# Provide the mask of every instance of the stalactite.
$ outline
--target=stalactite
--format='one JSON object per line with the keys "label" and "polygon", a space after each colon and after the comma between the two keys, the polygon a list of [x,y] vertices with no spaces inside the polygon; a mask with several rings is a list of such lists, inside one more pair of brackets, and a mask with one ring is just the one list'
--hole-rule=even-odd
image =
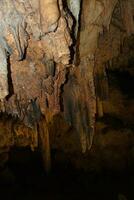
{"label": "stalactite", "polygon": [[91,148],[93,140],[94,132],[95,121],[96,107],[96,102],[95,89],[93,75],[94,66],[94,62],[89,59],[90,58],[85,58],[85,59],[81,61],[79,68],[73,75],[69,77],[69,80],[65,88],[63,96],[64,98],[64,112],[66,120],[76,129],[79,135],[82,151],[84,153]]}
{"label": "stalactite", "polygon": [[0,99],[3,100],[8,94],[9,93],[8,88],[8,75],[7,62],[7,58],[6,51],[7,50],[3,49],[3,47],[0,47]]}
{"label": "stalactite", "polygon": [[[103,63],[101,67],[101,63],[98,68],[97,67],[96,65],[96,68],[98,69],[96,69],[95,76],[96,95],[98,96],[101,101],[109,99],[108,98],[109,91],[108,82],[108,78],[106,73],[106,69],[104,64]],[[95,64],[97,65],[98,64],[100,63],[97,63]]]}
{"label": "stalactite", "polygon": [[28,43],[27,45],[28,36],[25,30],[25,23],[23,24],[18,24],[14,27],[11,27],[12,33],[14,37],[14,42],[15,40],[16,47],[18,51],[18,60],[22,60],[24,58],[25,52],[25,48],[26,50]]}
{"label": "stalactite", "polygon": [[133,4],[133,0],[122,0],[124,1],[120,1],[121,9],[122,18],[125,26],[126,31],[128,35],[134,34],[134,21],[133,17],[134,15]]}
{"label": "stalactite", "polygon": [[49,173],[51,169],[51,153],[50,140],[48,123],[45,119],[41,119],[43,120],[39,122],[39,133],[41,141],[41,148],[43,160],[44,167],[46,171],[46,173]]}
{"label": "stalactite", "polygon": [[42,31],[43,33],[47,33],[55,31],[58,26],[58,21],[60,17],[60,13],[58,4],[58,0],[49,0],[43,1],[45,0],[40,0],[40,5],[41,19],[41,23]]}
{"label": "stalactite", "polygon": [[[54,86],[54,90],[53,95],[48,95],[49,105],[49,107],[52,113],[53,112],[55,114],[59,113],[61,109],[60,100],[61,92],[61,88],[64,83],[65,83],[66,79],[66,69],[64,70],[58,71],[55,78]],[[63,65],[59,65],[59,67],[61,66]]]}
{"label": "stalactite", "polygon": [[[70,31],[69,26],[67,23],[66,18],[65,20],[64,16],[60,16],[62,17],[59,20],[58,27],[56,31],[48,34],[42,38],[42,45],[44,49],[47,51],[50,58],[51,59],[55,59],[53,60],[57,63],[61,63],[65,65],[69,64],[70,56],[70,51],[69,47],[71,46],[72,42],[70,35]],[[60,43],[58,42],[61,41]]]}
{"label": "stalactite", "polygon": [[7,12],[5,14],[3,11],[3,16],[2,16],[4,21],[3,21],[5,32],[6,33],[2,33],[6,35],[7,33],[6,34],[7,29],[9,32],[10,30],[13,35],[16,46],[18,53],[19,60],[22,60],[25,52],[25,48],[27,47],[27,40],[28,38],[26,30],[26,25],[24,19],[24,17],[20,14],[15,6],[13,1],[7,0],[5,4],[7,5],[6,8]]}
{"label": "stalactite", "polygon": [[74,17],[76,21],[75,22],[75,38],[77,38],[78,31],[79,27],[79,19],[80,15],[79,17],[80,14],[81,0],[67,0],[67,4],[69,9]]}

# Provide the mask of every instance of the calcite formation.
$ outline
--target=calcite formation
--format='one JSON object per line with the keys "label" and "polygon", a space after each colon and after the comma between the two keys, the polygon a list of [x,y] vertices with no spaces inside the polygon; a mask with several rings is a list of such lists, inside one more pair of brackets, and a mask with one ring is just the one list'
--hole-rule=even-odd
{"label": "calcite formation", "polygon": [[60,17],[60,14],[58,2],[57,0],[49,0],[43,1],[45,0],[40,0],[40,7],[41,21],[41,25],[42,31],[43,33],[47,33],[55,31],[58,26],[58,21]]}
{"label": "calcite formation", "polygon": [[[116,0],[92,0],[88,1],[72,0],[0,0],[0,109],[1,113],[10,116],[14,119],[19,120],[20,126],[24,131],[20,132],[21,128],[13,128],[15,137],[18,138],[24,136],[28,142],[32,149],[38,146],[38,137],[40,136],[42,143],[42,148],[45,155],[45,159],[48,164],[46,168],[50,167],[50,152],[49,125],[55,115],[62,113],[67,123],[77,131],[83,152],[85,152],[91,148],[95,129],[95,122],[97,110],[96,103],[101,116],[103,114],[100,102],[100,94],[104,87],[98,86],[101,82],[100,77],[105,74],[104,68],[99,66],[103,66],[103,62],[97,57],[98,49],[98,43],[99,37],[103,37],[105,31],[109,32],[110,24],[112,23],[128,35],[134,33],[133,22],[134,4],[132,0],[124,0],[120,1]],[[115,53],[109,55],[113,57]],[[12,146],[16,142],[11,142]],[[104,92],[103,98],[107,93]],[[111,59],[110,56],[106,59]]]}
{"label": "calcite formation", "polygon": [[[81,17],[81,23],[79,41],[79,58],[80,62],[78,64],[78,68],[75,73],[75,77],[73,79],[69,80],[70,84],[66,94],[65,90],[65,97],[64,101],[66,106],[65,115],[69,121],[76,129],[80,134],[80,138],[82,146],[82,151],[85,152],[91,148],[93,140],[96,112],[96,100],[94,76],[95,64],[95,55],[97,48],[99,34],[103,33],[104,26],[108,30],[111,19],[113,11],[117,2],[116,0],[111,1],[90,1],[82,3],[82,9],[83,11]],[[72,1],[69,2],[73,13],[73,5]],[[70,87],[70,92],[69,90]]]}
{"label": "calcite formation", "polygon": [[[23,114],[22,109],[17,106],[16,101],[21,105],[21,98],[23,102],[22,104],[27,103],[26,110],[31,108],[27,105],[31,105],[31,101],[35,102],[37,97],[41,97],[41,91],[44,90],[44,101],[49,98],[49,95],[53,96],[54,92],[54,88],[61,86],[58,80],[58,86],[56,86],[56,82],[60,74],[65,74],[65,70],[66,66],[69,62],[70,58],[70,54],[69,47],[71,44],[70,30],[72,25],[71,17],[67,16],[62,6],[62,2],[58,1],[38,1],[38,3],[34,1],[20,1],[9,0],[5,1],[1,1],[1,35],[1,67],[1,98],[2,102],[1,107],[4,112],[16,115],[20,118],[24,118]],[[11,75],[11,80],[13,87],[13,93],[9,94],[8,83],[9,82],[8,77],[9,72]],[[6,99],[7,95],[12,95],[10,99]],[[10,73],[8,69],[8,65],[10,65]],[[60,83],[64,82],[62,79]],[[30,85],[32,81],[33,85]],[[17,67],[20,66],[20,69]],[[56,97],[57,99],[59,95]],[[56,105],[56,98],[55,103]],[[44,107],[45,109],[45,102]]]}
{"label": "calcite formation", "polygon": [[[73,22],[71,17],[63,8],[62,1],[60,0],[37,1],[33,0],[2,0],[0,3],[1,8],[0,11],[0,17],[1,21],[0,26],[0,109],[3,114],[12,116],[12,118],[19,120],[24,126],[19,124],[17,130],[15,127],[10,131],[9,135],[13,137],[16,142],[8,142],[6,145],[1,139],[1,146],[11,146],[16,143],[26,145],[30,145],[32,149],[38,146],[38,140],[37,125],[44,115],[46,119],[46,123],[42,126],[40,122],[41,127],[40,132],[42,143],[42,150],[44,153],[44,144],[48,152],[49,142],[49,137],[45,135],[48,122],[51,120],[54,115],[60,112],[60,103],[61,87],[64,83],[66,79],[66,73],[70,58],[70,48],[72,41],[70,34]],[[18,143],[18,138],[21,138],[21,142]],[[48,156],[47,152],[46,154],[46,159]]]}
{"label": "calcite formation", "polygon": [[134,34],[134,21],[133,17],[134,11],[134,2],[131,0],[131,1],[129,1],[125,0],[121,1],[121,14],[124,25],[128,35]]}
{"label": "calcite formation", "polygon": [[74,29],[75,33],[75,37],[77,40],[77,36],[79,27],[80,23],[79,25],[80,12],[81,4],[81,0],[67,0],[67,5],[73,16],[75,21],[74,24],[75,22],[75,29],[74,27],[75,31]]}

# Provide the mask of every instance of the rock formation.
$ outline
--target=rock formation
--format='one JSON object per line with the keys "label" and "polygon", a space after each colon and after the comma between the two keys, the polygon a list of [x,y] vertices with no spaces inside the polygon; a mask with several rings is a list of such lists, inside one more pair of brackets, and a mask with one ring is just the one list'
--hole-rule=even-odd
{"label": "rock formation", "polygon": [[[31,146],[32,151],[38,147],[40,137],[42,150],[47,170],[50,168],[51,155],[50,137],[53,131],[52,124],[55,116],[61,115],[68,127],[72,127],[77,134],[79,143],[81,144],[81,149],[83,153],[87,152],[92,146],[95,129],[96,115],[103,116],[104,111],[103,102],[108,96],[108,80],[105,67],[109,67],[112,59],[120,54],[119,48],[122,44],[125,37],[131,36],[134,32],[134,22],[133,18],[134,12],[134,5],[133,0],[89,0],[74,0],[4,0],[0,0],[0,98],[1,126],[3,130],[0,134],[0,153],[6,148],[8,152],[12,145],[25,146]],[[116,27],[119,31],[115,37],[115,44],[113,41],[114,27]],[[110,49],[111,41],[114,43],[114,47]]]}

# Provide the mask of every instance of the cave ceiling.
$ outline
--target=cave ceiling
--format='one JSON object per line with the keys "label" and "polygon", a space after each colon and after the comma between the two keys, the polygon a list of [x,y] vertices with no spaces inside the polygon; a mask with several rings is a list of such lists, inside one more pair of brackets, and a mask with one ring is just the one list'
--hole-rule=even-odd
{"label": "cave ceiling", "polygon": [[[100,97],[97,98],[95,80],[104,73],[103,65],[114,57],[118,56],[119,52],[118,48],[122,43],[124,37],[129,36],[134,33],[134,4],[133,0],[66,0],[0,0],[0,112],[6,114],[18,119],[28,127],[35,128],[43,115],[48,123],[57,114],[62,113],[67,123],[75,128],[78,133],[81,143],[83,153],[91,147],[94,133],[95,118],[97,110],[96,106],[96,102],[100,101]],[[110,48],[110,43],[113,39],[114,30],[110,26],[115,26],[119,33],[114,37],[115,45]],[[98,38],[102,38],[103,46],[108,51],[99,50]],[[32,144],[37,145],[37,133],[32,135]],[[110,37],[104,41],[106,31],[111,33]]]}

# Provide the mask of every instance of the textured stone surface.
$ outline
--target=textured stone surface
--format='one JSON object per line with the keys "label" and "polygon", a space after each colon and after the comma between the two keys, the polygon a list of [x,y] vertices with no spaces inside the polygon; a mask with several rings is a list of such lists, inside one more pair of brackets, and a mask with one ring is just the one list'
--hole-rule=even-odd
{"label": "textured stone surface", "polygon": [[[64,145],[64,139],[69,142],[70,150],[75,151],[81,149],[84,153],[92,147],[95,128],[96,116],[104,117],[103,114],[121,112],[125,115],[124,108],[125,101],[119,91],[115,89],[111,90],[110,101],[107,101],[109,92],[108,79],[105,69],[110,69],[122,62],[116,59],[120,54],[130,56],[127,51],[133,48],[130,44],[127,50],[124,47],[124,38],[131,37],[133,31],[133,21],[134,5],[132,0],[127,1],[107,0],[76,1],[48,0],[44,1],[28,0],[1,0],[0,3],[0,91],[0,110],[2,114],[1,121],[4,115],[9,115],[8,119],[3,118],[6,122],[4,128],[3,121],[1,127],[6,133],[7,137],[3,136],[3,132],[0,133],[2,140],[0,141],[1,153],[5,146],[9,147],[15,144],[22,146],[31,146],[32,150],[38,146],[39,133],[42,141],[42,149],[49,166],[50,158],[50,145],[52,140],[52,146],[59,146],[56,148],[69,149],[68,145]],[[66,134],[62,136],[63,141],[52,135],[58,133],[58,131],[66,133],[66,128],[68,135],[70,131],[73,136],[69,136],[71,142],[66,138]],[[115,99],[122,99],[117,103],[122,103],[117,109]],[[10,131],[7,130],[9,120],[11,124]],[[54,127],[57,122],[57,131]],[[58,121],[59,115],[63,117]],[[62,122],[65,127],[61,128]],[[125,58],[126,66],[128,63]],[[122,51],[127,52],[122,54]]]}

